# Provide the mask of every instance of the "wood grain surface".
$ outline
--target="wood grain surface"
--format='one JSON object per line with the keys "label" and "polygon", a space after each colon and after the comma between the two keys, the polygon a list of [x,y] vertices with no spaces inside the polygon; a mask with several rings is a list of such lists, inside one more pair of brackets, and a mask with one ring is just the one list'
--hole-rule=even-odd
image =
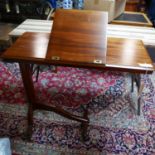
{"label": "wood grain surface", "polygon": [[56,10],[55,17],[53,24],[53,28],[51,32],[50,41],[49,40],[48,50],[46,58],[50,60],[53,59],[57,58],[64,62],[81,63],[86,63],[84,62],[91,63],[98,62],[101,64],[105,64],[106,60],[107,37],[106,34],[107,31],[108,17],[107,13],[103,12],[92,11],[70,10],[65,10],[61,9],[57,11]]}
{"label": "wood grain surface", "polygon": [[20,36],[17,40],[3,55],[5,57],[14,60],[19,60],[24,61],[22,60],[30,61],[34,61],[38,62],[39,61],[43,61],[45,59],[47,51],[47,48],[49,40],[49,34],[43,33],[32,33],[26,32],[28,33],[24,33],[21,37]]}
{"label": "wood grain surface", "polygon": [[135,70],[152,70],[153,68],[152,60],[151,59],[148,53],[141,40],[120,38],[108,38],[107,58],[106,64],[106,68],[110,68],[115,69],[113,68],[122,69]]}
{"label": "wood grain surface", "polygon": [[[66,62],[61,60],[57,61],[50,59],[46,58],[49,39],[50,38],[50,34],[46,33],[34,33],[26,32],[28,33],[24,33],[19,39],[18,38],[14,45],[7,50],[2,56],[3,59],[15,61],[23,61],[30,62],[45,64],[50,64],[66,66],[83,67],[87,68],[88,67],[102,69],[118,70],[130,72],[136,72],[143,73],[147,70],[149,71],[153,71],[154,69],[152,65],[152,62],[141,40],[117,38],[108,38],[108,43],[106,60],[106,64],[99,64],[91,63],[87,62],[87,59],[85,59],[84,63],[75,63],[71,61]],[[76,53],[72,53],[71,51],[70,55],[76,57]],[[149,67],[146,66],[149,65]]]}

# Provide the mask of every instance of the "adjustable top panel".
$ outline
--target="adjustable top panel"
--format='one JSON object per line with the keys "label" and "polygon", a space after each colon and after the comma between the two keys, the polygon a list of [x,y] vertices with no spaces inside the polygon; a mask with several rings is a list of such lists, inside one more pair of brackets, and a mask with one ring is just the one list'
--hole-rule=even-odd
{"label": "adjustable top panel", "polygon": [[46,59],[56,61],[61,61],[61,63],[79,65],[80,63],[83,64],[88,64],[93,65],[95,64],[104,65],[106,62],[107,38],[106,33],[107,30],[108,16],[106,12],[95,11],[77,10],[57,10],[55,16],[53,24],[52,33],[51,31],[50,40],[48,46],[48,50],[47,52]]}

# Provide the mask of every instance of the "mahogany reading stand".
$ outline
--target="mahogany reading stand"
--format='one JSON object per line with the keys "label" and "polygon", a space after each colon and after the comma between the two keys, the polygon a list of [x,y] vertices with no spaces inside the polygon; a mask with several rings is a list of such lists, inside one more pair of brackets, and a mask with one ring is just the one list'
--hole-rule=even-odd
{"label": "mahogany reading stand", "polygon": [[59,66],[86,67],[84,68],[95,68],[103,70],[117,70],[121,71],[134,73],[138,75],[145,72],[152,73],[154,69],[150,58],[141,40],[137,40],[116,38],[106,38],[107,13],[101,12],[91,11],[71,10],[57,10],[55,15],[53,27],[51,34],[43,33],[26,33],[21,36],[2,56],[3,59],[8,61],[19,62],[21,72],[27,98],[29,104],[27,118],[28,116],[28,134],[30,138],[32,131],[33,115],[33,111],[37,109],[50,110],[70,119],[75,120],[81,123],[82,135],[85,140],[87,137],[87,130],[89,123],[88,113],[86,107],[84,107],[84,112],[83,116],[77,116],[67,112],[62,107],[53,105],[49,106],[44,103],[38,103],[35,93],[30,65],[31,63],[42,64],[49,64]]}

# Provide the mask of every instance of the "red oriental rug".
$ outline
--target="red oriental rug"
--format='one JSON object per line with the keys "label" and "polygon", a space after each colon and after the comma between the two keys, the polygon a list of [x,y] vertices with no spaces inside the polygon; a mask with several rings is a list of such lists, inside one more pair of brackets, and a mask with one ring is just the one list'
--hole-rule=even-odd
{"label": "red oriental rug", "polygon": [[37,94],[37,99],[45,103],[50,104],[61,105],[67,110],[80,115],[84,112],[83,111],[80,105],[83,104],[88,105],[90,124],[88,131],[89,136],[87,141],[83,142],[80,135],[80,124],[74,121],[69,120],[52,112],[42,111],[34,111],[34,121],[32,141],[28,142],[21,139],[21,135],[26,131],[27,125],[26,114],[27,116],[27,103],[21,78],[18,64],[16,63],[9,64],[9,63],[0,62],[0,136],[10,136],[13,152],[20,155],[69,155],[102,155],[113,155],[117,154],[121,155],[130,154],[143,154],[150,155],[155,154],[155,136],[154,132],[155,116],[155,74],[151,75],[142,75],[142,80],[145,85],[142,95],[141,115],[137,116],[136,112],[131,105],[134,105],[134,99],[130,92],[131,85],[130,84],[130,76],[126,73],[112,72],[64,67],[58,67],[58,72],[56,73],[51,72],[48,67],[43,66],[39,76],[38,82],[35,82],[35,87]]}

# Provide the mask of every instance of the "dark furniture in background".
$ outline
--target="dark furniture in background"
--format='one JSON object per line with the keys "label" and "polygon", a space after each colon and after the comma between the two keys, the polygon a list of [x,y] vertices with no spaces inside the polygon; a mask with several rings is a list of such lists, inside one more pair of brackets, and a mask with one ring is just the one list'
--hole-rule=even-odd
{"label": "dark furniture in background", "polygon": [[19,23],[23,21],[28,18],[35,19],[47,19],[48,16],[52,8],[52,6],[48,1],[44,0],[0,0],[0,16],[1,16],[0,20],[6,22]]}
{"label": "dark furniture in background", "polygon": [[148,14],[148,15],[150,19],[153,23],[153,24],[155,28],[155,0],[150,0],[150,2],[148,4],[148,12],[147,10]]}
{"label": "dark furniture in background", "polygon": [[111,22],[113,24],[129,25],[138,26],[152,27],[153,26],[151,22],[147,16],[146,14],[139,12],[131,12],[125,11],[125,12]]}
{"label": "dark furniture in background", "polygon": [[2,52],[11,45],[11,40],[8,34],[10,32],[17,26],[16,24],[6,23],[0,23],[0,55],[1,53]]}
{"label": "dark furniture in background", "polygon": [[[128,11],[133,11],[137,12],[138,10],[138,5],[141,0],[127,0],[126,6],[125,10]],[[143,1],[144,0],[142,0],[142,1]]]}
{"label": "dark furniture in background", "polygon": [[151,0],[127,0],[126,7],[126,9],[124,10],[129,11],[142,12],[146,12],[147,9],[149,5],[150,1]]}
{"label": "dark furniture in background", "polygon": [[127,0],[126,7],[126,9],[124,10],[128,11],[143,12],[147,13],[148,16],[152,22],[155,28],[155,0]]}

